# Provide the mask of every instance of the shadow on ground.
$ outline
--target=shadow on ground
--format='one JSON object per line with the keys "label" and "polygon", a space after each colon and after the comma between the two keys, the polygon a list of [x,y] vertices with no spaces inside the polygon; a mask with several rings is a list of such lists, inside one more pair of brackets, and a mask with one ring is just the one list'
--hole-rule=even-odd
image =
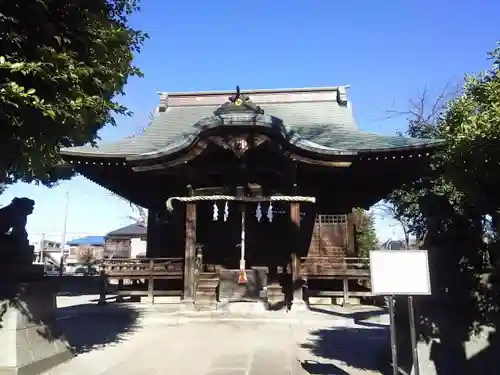
{"label": "shadow on ground", "polygon": [[[380,371],[380,354],[389,343],[389,330],[387,326],[379,323],[364,321],[368,319],[386,314],[386,310],[346,312],[342,312],[310,306],[310,310],[318,313],[322,313],[342,318],[351,318],[358,327],[346,328],[319,329],[311,332],[309,342],[303,343],[301,347],[309,350],[313,355],[328,361],[335,360],[343,363],[347,366],[362,370],[375,371]],[[330,363],[324,363],[312,361],[303,361],[301,364],[303,369],[310,374],[321,374],[348,375],[346,371]]]}
{"label": "shadow on ground", "polygon": [[302,367],[308,374],[315,375],[349,375],[349,373],[343,370],[332,364],[306,360],[300,363]]}
{"label": "shadow on ground", "polygon": [[369,327],[373,327],[386,328],[386,325],[373,322],[369,322],[365,320],[378,317],[388,314],[387,309],[377,308],[376,310],[358,311],[348,311],[344,312],[327,309],[315,306],[309,306],[309,310],[313,312],[320,313],[340,318],[347,318],[352,319],[355,324],[364,326]]}
{"label": "shadow on ground", "polygon": [[129,335],[137,329],[137,320],[139,316],[139,312],[131,306],[124,304],[115,304],[104,307],[93,305],[83,304],[58,309],[58,326],[61,330],[76,354],[90,351],[110,345],[119,343],[128,339]]}
{"label": "shadow on ground", "polygon": [[[311,337],[310,342],[302,344],[301,347],[310,350],[313,355],[330,360],[336,360],[344,363],[348,366],[360,369],[378,371],[380,367],[380,353],[388,343],[389,338],[388,328],[337,328],[316,330],[311,332]],[[311,374],[332,374],[333,367],[329,371],[323,372],[312,372],[308,370]],[[304,362],[303,367],[307,370]]]}

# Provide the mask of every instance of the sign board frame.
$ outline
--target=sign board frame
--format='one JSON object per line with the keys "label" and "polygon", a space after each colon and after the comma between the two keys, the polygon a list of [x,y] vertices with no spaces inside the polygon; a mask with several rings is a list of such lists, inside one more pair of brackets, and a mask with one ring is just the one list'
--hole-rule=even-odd
{"label": "sign board frame", "polygon": [[[428,250],[372,250],[370,253],[370,273],[372,293],[375,295],[389,296],[402,295],[410,296],[417,295],[431,295],[431,288],[429,267],[428,254]],[[398,258],[404,268],[409,270],[403,274],[413,277],[412,272],[417,265],[417,277],[421,278],[418,284],[423,285],[425,290],[409,290],[405,292],[398,288],[389,291],[386,284],[397,285],[401,285],[400,279],[396,280],[396,276],[393,276],[391,282],[387,282],[387,277],[391,278],[390,269],[374,269],[374,265],[379,268],[383,258],[395,258],[391,260],[393,262],[396,257]],[[377,285],[385,284],[384,290],[377,291]],[[382,276],[386,278],[385,282],[378,282]],[[421,258],[415,257],[416,254],[420,254]],[[418,264],[414,263],[416,259],[420,262]]]}

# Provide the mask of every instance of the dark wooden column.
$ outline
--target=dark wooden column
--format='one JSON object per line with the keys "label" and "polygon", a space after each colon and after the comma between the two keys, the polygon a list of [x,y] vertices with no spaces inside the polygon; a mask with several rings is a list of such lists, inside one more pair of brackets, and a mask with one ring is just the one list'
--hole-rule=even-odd
{"label": "dark wooden column", "polygon": [[290,205],[290,213],[291,221],[293,226],[294,236],[292,244],[291,255],[292,291],[293,289],[292,304],[292,309],[302,308],[305,304],[303,299],[302,280],[300,273],[301,266],[300,251],[299,247],[301,243],[300,234],[300,203],[296,202],[292,202]]}
{"label": "dark wooden column", "polygon": [[183,298],[186,303],[193,302],[195,293],[194,287],[195,285],[196,238],[196,206],[194,202],[192,203],[187,203],[186,206],[185,229],[185,253],[184,276],[184,293]]}
{"label": "dark wooden column", "polygon": [[151,258],[164,256],[166,255],[161,254],[161,250],[160,241],[159,234],[160,236],[157,220],[158,210],[149,207],[148,214],[147,231],[147,235],[146,256]]}
{"label": "dark wooden column", "polygon": [[358,256],[356,252],[355,231],[356,231],[355,222],[355,215],[353,211],[351,211],[351,212],[347,214],[347,248],[347,256],[350,257],[354,257]]}

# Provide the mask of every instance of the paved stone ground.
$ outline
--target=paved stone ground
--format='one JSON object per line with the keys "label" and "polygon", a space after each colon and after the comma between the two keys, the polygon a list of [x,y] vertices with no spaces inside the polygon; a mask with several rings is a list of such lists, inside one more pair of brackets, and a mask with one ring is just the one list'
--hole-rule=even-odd
{"label": "paved stone ground", "polygon": [[379,353],[387,344],[388,334],[386,325],[359,319],[358,324],[338,313],[319,312],[289,313],[286,319],[280,314],[271,318],[267,315],[250,317],[245,315],[203,318],[203,314],[186,316],[171,308],[142,309],[134,304],[121,304],[98,309],[84,305],[60,301],[60,323],[65,331],[69,342],[79,354],[73,359],[49,371],[46,375],[127,375],[148,373],[154,375],[241,375],[322,374],[343,375],[380,374],[376,371]]}

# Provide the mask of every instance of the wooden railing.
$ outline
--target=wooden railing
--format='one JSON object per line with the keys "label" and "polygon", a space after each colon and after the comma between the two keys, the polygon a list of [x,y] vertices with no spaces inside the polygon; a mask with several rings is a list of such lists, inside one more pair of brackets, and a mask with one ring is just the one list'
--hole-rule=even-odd
{"label": "wooden railing", "polygon": [[[161,295],[181,295],[183,290],[154,291],[155,280],[170,280],[174,279],[181,280],[184,276],[184,258],[141,258],[139,259],[107,259],[101,265],[101,286],[99,304],[106,304],[106,294],[114,294],[118,296],[129,295],[129,296],[136,295],[136,296],[147,295],[152,303],[154,303],[154,297]],[[143,280],[147,281],[147,292],[141,289],[127,288],[127,290],[123,289],[125,280]],[[118,279],[118,285],[110,286],[109,279]]]}
{"label": "wooden railing", "polygon": [[[348,257],[342,258],[329,256],[331,257],[309,257],[301,258],[301,275],[307,286],[308,280],[320,279],[342,280],[342,291],[331,290],[320,292],[320,296],[339,297],[343,297],[343,304],[349,305],[350,296],[356,296],[360,297],[373,295],[370,290],[360,291],[349,291],[349,280],[366,280],[370,278],[369,258],[359,258]],[[308,289],[308,296],[319,295],[313,291]]]}
{"label": "wooden railing", "polygon": [[184,263],[184,258],[141,258],[139,259],[109,259],[104,261],[101,265],[101,270],[108,278],[129,279],[146,279],[152,277],[155,279],[179,279],[183,277]]}
{"label": "wooden railing", "polygon": [[367,278],[370,276],[369,263],[369,258],[350,257],[341,258],[329,256],[331,257],[305,257],[301,258],[301,276],[308,278],[342,278],[346,277],[351,278]]}

